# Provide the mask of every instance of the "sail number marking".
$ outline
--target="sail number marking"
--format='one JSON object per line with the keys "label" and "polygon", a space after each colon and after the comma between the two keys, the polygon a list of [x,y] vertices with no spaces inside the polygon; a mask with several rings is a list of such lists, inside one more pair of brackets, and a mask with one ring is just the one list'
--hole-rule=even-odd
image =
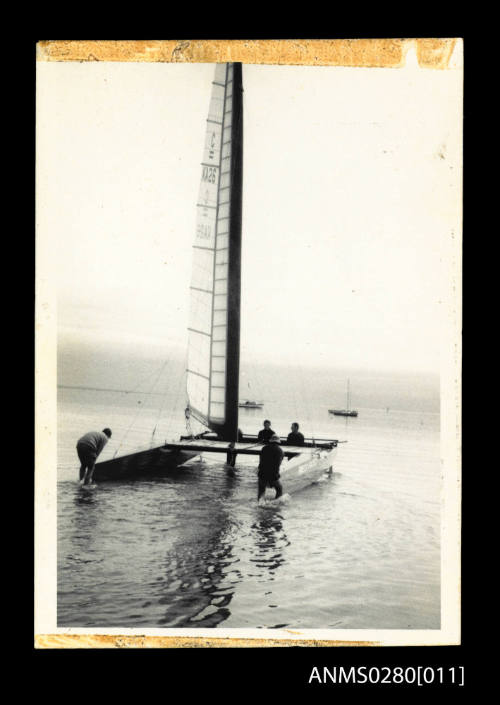
{"label": "sail number marking", "polygon": [[213,167],[203,166],[202,173],[202,180],[209,183],[214,184],[216,183],[217,175],[217,167]]}
{"label": "sail number marking", "polygon": [[198,222],[196,230],[197,237],[203,240],[210,240],[212,236],[212,229],[210,223],[202,222]]}

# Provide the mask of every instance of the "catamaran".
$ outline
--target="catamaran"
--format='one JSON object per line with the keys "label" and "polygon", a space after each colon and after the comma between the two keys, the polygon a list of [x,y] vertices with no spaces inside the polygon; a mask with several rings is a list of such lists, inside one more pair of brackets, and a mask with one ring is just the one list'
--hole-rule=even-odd
{"label": "catamaran", "polygon": [[[241,260],[243,163],[243,108],[242,66],[239,62],[216,65],[207,121],[200,190],[197,205],[197,221],[193,252],[193,271],[190,289],[191,302],[188,344],[186,426],[190,429],[192,419],[196,419],[206,430],[195,435],[191,432],[174,442],[96,463],[94,477],[97,481],[164,474],[204,453],[226,454],[226,463],[234,467],[238,455],[259,455],[262,448],[255,435],[243,434],[238,426],[240,345]],[[293,492],[315,481],[332,467],[338,440],[306,438],[303,446],[288,446],[283,438],[284,461],[280,472],[285,492]]]}

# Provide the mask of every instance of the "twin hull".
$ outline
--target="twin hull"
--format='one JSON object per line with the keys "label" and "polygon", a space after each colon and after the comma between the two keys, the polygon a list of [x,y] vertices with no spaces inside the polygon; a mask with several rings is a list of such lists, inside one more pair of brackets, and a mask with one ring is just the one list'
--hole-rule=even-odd
{"label": "twin hull", "polygon": [[319,480],[324,474],[332,469],[332,465],[337,449],[335,448],[331,450],[319,450],[311,455],[300,455],[283,461],[280,470],[280,479],[285,493],[292,493],[300,490],[310,484]]}
{"label": "twin hull", "polygon": [[[167,475],[188,461],[200,455],[197,451],[173,450],[158,447],[97,463],[95,467],[94,480],[98,482],[105,481],[148,478]],[[331,468],[337,448],[331,450],[319,449],[315,452],[284,459],[280,471],[281,482],[285,493],[293,493],[320,479]],[[274,496],[274,490],[272,490],[270,496]]]}
{"label": "twin hull", "polygon": [[174,450],[167,450],[161,447],[157,447],[104,461],[96,464],[93,479],[98,482],[126,479],[139,479],[149,477],[160,477],[169,473],[176,468],[197,455],[197,453],[193,452]]}

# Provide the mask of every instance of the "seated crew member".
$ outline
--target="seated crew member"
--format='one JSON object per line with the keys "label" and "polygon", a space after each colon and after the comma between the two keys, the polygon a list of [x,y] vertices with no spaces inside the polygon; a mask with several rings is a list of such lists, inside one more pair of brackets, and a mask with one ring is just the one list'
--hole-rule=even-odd
{"label": "seated crew member", "polygon": [[83,485],[91,484],[94,472],[95,464],[97,458],[112,435],[111,429],[105,428],[102,432],[96,431],[92,431],[87,433],[78,440],[76,448],[81,465],[80,470],[80,480],[83,480]]}
{"label": "seated crew member", "polygon": [[280,444],[280,438],[275,434],[273,434],[266,445],[261,449],[258,476],[258,500],[264,495],[266,487],[274,488],[276,491],[275,500],[283,494],[279,470],[284,454]]}
{"label": "seated crew member", "polygon": [[287,440],[287,445],[300,446],[304,445],[304,438],[303,434],[299,430],[299,424],[295,421],[291,426],[291,431],[288,435]]}
{"label": "seated crew member", "polygon": [[270,439],[275,433],[271,428],[271,421],[266,419],[263,423],[264,427],[258,434],[257,441],[263,443],[268,443]]}

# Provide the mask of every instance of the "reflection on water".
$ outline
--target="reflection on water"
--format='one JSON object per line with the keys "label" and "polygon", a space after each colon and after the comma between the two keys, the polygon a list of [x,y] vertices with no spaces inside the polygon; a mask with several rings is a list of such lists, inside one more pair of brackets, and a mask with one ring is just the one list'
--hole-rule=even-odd
{"label": "reflection on water", "polygon": [[[232,600],[237,589],[249,576],[263,583],[273,581],[277,570],[285,563],[284,550],[291,545],[284,530],[284,517],[275,509],[255,507],[255,480],[224,466],[208,467],[201,463],[192,467],[184,477],[177,474],[159,484],[148,482],[101,483],[94,491],[84,490],[76,483],[61,483],[59,510],[67,527],[59,536],[59,622],[61,626],[115,625],[120,623],[119,613],[127,612],[126,624],[183,628],[217,627],[230,617]],[[190,473],[198,473],[198,483],[192,483]],[[242,552],[246,554],[245,568],[241,569]]]}
{"label": "reflection on water", "polygon": [[[227,467],[222,477],[221,490],[217,500],[212,506],[209,519],[204,518],[197,528],[196,535],[190,537],[184,532],[178,541],[167,553],[165,561],[165,578],[162,588],[163,594],[159,602],[167,607],[164,614],[158,621],[160,625],[181,628],[215,627],[228,619],[231,614],[230,605],[236,589],[244,580],[246,576],[238,567],[240,560],[235,554],[235,545],[242,535],[250,536],[249,548],[251,553],[250,562],[262,570],[264,580],[273,580],[274,572],[284,561],[282,550],[289,544],[283,529],[282,516],[265,510],[265,515],[251,524],[250,532],[245,532],[244,525],[248,509],[247,497],[243,505],[234,495],[241,477],[233,468]],[[255,489],[252,482],[247,489]]]}
{"label": "reflection on water", "polygon": [[208,525],[201,527],[202,531],[192,540],[182,539],[182,545],[174,545],[167,553],[165,559],[165,580],[162,586],[162,596],[159,600],[160,604],[167,606],[163,617],[158,620],[159,625],[183,628],[215,627],[230,615],[228,607],[234,594],[234,585],[243,578],[235,565],[237,561],[233,554],[231,535],[234,527],[227,512],[219,508]]}
{"label": "reflection on water", "polygon": [[271,581],[274,580],[275,571],[285,562],[283,551],[290,544],[283,529],[282,518],[279,514],[275,515],[271,514],[252,524],[252,536],[255,547],[250,561],[260,568],[266,569],[267,574],[266,578]]}
{"label": "reflection on water", "polygon": [[78,549],[80,556],[79,561],[83,563],[89,563],[94,557],[96,550],[98,550],[99,534],[99,525],[102,521],[101,507],[102,503],[102,498],[94,491],[84,490],[79,485],[74,495],[73,502],[75,509],[70,526],[70,538],[74,547]]}

